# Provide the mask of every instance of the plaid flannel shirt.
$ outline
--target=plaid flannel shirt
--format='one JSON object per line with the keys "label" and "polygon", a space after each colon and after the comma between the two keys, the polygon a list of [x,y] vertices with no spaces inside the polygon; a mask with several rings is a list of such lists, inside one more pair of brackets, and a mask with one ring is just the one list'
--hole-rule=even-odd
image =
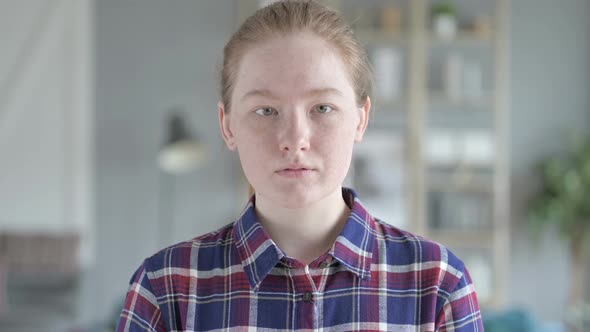
{"label": "plaid flannel shirt", "polygon": [[480,312],[475,291],[464,264],[444,246],[413,235],[374,218],[365,209],[355,193],[349,189],[343,189],[343,196],[352,211],[341,233],[330,250],[308,265],[286,256],[272,241],[256,217],[253,198],[249,203],[237,221],[216,231],[164,249],[144,261],[132,277],[117,331],[292,331],[483,331]]}

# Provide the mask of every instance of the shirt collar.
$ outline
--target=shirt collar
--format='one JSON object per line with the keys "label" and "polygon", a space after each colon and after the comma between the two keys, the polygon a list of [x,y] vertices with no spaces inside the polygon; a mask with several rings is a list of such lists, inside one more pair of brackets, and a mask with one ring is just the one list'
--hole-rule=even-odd
{"label": "shirt collar", "polygon": [[343,197],[350,208],[351,206],[351,212],[342,231],[336,240],[330,251],[331,255],[349,270],[354,273],[362,279],[371,277],[371,263],[375,241],[376,227],[375,219],[370,215],[358,197],[354,190],[347,188],[343,188]]}
{"label": "shirt collar", "polygon": [[[370,270],[375,238],[375,221],[362,204],[356,193],[351,189],[343,188],[342,192],[345,202],[351,208],[351,212],[341,233],[336,240],[329,253],[347,269],[362,279],[370,277]],[[285,255],[272,240],[259,221],[255,211],[255,204],[254,195],[252,197],[234,226],[233,233],[234,241],[245,272],[253,291],[257,290],[263,280]]]}
{"label": "shirt collar", "polygon": [[254,197],[253,195],[248,204],[235,224],[233,230],[234,241],[244,270],[247,276],[252,289],[256,291],[262,281],[276,265],[284,255],[272,240],[264,229],[256,216],[254,204]]}

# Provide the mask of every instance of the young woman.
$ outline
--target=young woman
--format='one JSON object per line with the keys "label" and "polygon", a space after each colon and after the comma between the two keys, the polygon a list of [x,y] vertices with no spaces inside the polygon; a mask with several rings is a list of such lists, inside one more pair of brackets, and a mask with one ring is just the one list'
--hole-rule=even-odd
{"label": "young woman", "polygon": [[221,83],[221,100],[218,104],[221,132],[228,149],[238,152],[246,177],[254,189],[254,193],[242,214],[236,221],[219,230],[167,248],[146,259],[133,276],[117,331],[302,330],[358,331],[483,331],[476,295],[468,273],[462,262],[443,246],[391,226],[369,214],[353,190],[341,187],[351,162],[354,143],[362,140],[369,119],[371,73],[365,52],[339,15],[312,1],[281,1],[259,10],[242,25],[225,47]]}

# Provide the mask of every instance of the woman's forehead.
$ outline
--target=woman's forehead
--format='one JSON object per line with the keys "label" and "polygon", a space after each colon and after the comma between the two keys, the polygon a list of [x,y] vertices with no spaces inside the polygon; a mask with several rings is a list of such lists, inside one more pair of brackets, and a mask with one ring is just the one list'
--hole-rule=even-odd
{"label": "woman's forehead", "polygon": [[256,44],[244,53],[240,62],[235,78],[235,96],[240,99],[251,96],[277,95],[286,92],[306,94],[330,93],[344,95],[354,92],[346,67],[340,54],[321,38],[311,34],[300,33],[280,38],[275,38]]}
{"label": "woman's forehead", "polygon": [[[342,91],[332,87],[328,87],[322,88],[318,87],[302,91],[302,97],[316,97],[325,96],[342,97],[346,97],[346,93]],[[239,97],[239,101],[246,101],[250,99],[260,98],[271,99],[281,99],[281,96],[274,91],[274,89],[253,89],[246,92],[246,93]]]}

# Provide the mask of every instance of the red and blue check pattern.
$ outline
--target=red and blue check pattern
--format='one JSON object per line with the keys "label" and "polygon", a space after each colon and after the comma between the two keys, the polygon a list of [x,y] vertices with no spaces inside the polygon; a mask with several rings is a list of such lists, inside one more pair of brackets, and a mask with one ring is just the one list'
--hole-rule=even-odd
{"label": "red and blue check pattern", "polygon": [[219,331],[223,330],[254,331],[483,331],[480,312],[475,291],[467,271],[462,262],[445,247],[396,228],[372,217],[351,189],[343,189],[343,196],[352,211],[342,232],[331,249],[307,266],[285,255],[268,236],[256,217],[253,199],[237,221],[219,230],[167,248],[146,259],[133,276],[118,326],[117,331]]}

